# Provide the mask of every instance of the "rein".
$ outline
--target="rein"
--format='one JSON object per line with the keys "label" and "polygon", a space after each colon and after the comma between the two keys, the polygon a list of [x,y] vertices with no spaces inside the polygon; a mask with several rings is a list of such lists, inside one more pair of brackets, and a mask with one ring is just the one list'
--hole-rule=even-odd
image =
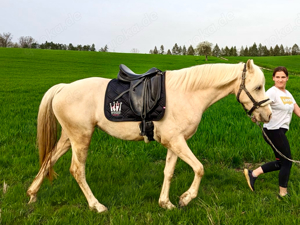
{"label": "rein", "polygon": [[[246,76],[246,72],[247,72],[246,68],[246,64],[245,62],[242,76],[242,80],[237,96],[237,100],[243,107],[246,113],[247,113],[250,117],[253,112],[253,111],[261,106],[262,106],[266,105],[269,100],[270,102],[270,99],[269,98],[261,101],[259,102],[255,101],[255,100],[246,88],[245,84]],[[240,95],[243,90],[244,90],[248,97],[249,97],[253,104],[253,107],[248,111],[244,105],[245,104],[241,103],[239,99]]]}
{"label": "rein", "polygon": [[294,160],[291,159],[287,157],[278,150],[274,145],[265,132],[262,127],[261,125],[257,120],[256,124],[259,126],[263,133],[266,138],[272,146],[277,152],[277,153],[287,160],[295,163],[299,163],[300,165],[300,161]]}

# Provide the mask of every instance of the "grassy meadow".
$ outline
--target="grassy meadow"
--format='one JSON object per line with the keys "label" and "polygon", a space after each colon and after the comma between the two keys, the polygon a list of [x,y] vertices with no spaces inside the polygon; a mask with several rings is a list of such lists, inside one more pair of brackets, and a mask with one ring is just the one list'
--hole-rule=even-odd
{"label": "grassy meadow", "polygon": [[[39,170],[38,153],[36,146],[36,122],[39,104],[45,92],[53,85],[59,83],[68,83],[82,78],[98,76],[112,78],[116,77],[121,63],[126,65],[137,73],[142,73],[152,67],[156,67],[162,70],[173,70],[206,63],[231,63],[246,62],[248,58],[242,57],[229,57],[227,61],[211,57],[208,62],[201,56],[181,56],[87,52],[19,49],[10,49],[0,48],[0,212],[0,224],[155,224],[300,224],[300,170],[298,165],[293,164],[289,185],[290,201],[281,201],[277,200],[278,186],[278,171],[263,175],[255,182],[256,193],[251,192],[247,185],[242,171],[245,166],[251,168],[274,159],[272,150],[263,140],[259,127],[251,122],[233,95],[226,97],[209,108],[204,114],[197,132],[188,142],[196,157],[204,164],[205,174],[200,186],[198,196],[185,208],[180,208],[170,211],[160,208],[158,202],[162,184],[166,153],[166,149],[156,142],[151,143],[124,141],[114,138],[99,130],[95,131],[90,147],[86,168],[87,181],[95,197],[110,210],[102,215],[89,210],[85,197],[69,171],[71,160],[71,150],[61,157],[55,166],[58,178],[51,183],[46,179],[37,195],[39,201],[28,206],[29,197],[25,193]],[[189,188],[193,179],[193,169],[178,159],[170,191],[170,200],[178,206],[179,196]],[[291,73],[300,74],[300,56],[287,56],[283,57],[254,57],[255,64],[270,69],[280,65],[286,66]],[[290,142],[293,158],[300,160],[299,141],[300,119],[294,116],[287,136]],[[292,93],[299,105],[300,101],[300,76],[291,74],[286,88]],[[272,72],[264,70],[266,78],[266,90],[272,86]]]}

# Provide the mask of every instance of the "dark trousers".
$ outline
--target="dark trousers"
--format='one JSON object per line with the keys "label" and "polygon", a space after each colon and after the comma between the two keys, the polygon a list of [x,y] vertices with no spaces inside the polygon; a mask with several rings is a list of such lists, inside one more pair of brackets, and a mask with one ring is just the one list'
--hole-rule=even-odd
{"label": "dark trousers", "polygon": [[[275,161],[271,162],[269,162],[261,166],[264,173],[280,170],[279,173],[279,186],[282,187],[287,188],[290,173],[291,165],[292,167],[292,162],[284,158],[275,150],[271,144],[263,134],[265,140],[272,148],[274,152],[276,159]],[[290,159],[291,159],[291,153],[289,143],[285,134],[287,131],[287,129],[282,128],[274,130],[269,130],[265,128],[264,127],[264,131],[275,147],[284,155]]]}

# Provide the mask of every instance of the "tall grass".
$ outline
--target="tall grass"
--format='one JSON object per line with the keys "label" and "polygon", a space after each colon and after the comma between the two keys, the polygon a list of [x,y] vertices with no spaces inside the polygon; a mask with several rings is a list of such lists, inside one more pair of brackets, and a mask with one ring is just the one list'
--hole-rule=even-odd
{"label": "tall grass", "polygon": [[[210,107],[204,114],[197,133],[187,142],[196,156],[205,166],[205,174],[200,186],[199,195],[184,209],[164,210],[157,205],[163,179],[163,172],[166,149],[156,142],[149,143],[124,141],[113,138],[99,130],[95,131],[90,147],[86,168],[87,181],[98,200],[109,208],[109,212],[100,215],[89,210],[85,197],[69,172],[72,151],[67,152],[54,166],[60,177],[51,184],[46,179],[38,194],[38,203],[27,205],[28,199],[26,191],[39,169],[38,152],[35,146],[36,137],[36,121],[39,104],[44,93],[54,84],[73,81],[91,76],[116,77],[119,63],[126,64],[136,72],[141,73],[154,66],[162,70],[172,70],[205,63],[204,57],[106,53],[62,51],[11,49],[0,48],[0,113],[1,117],[0,130],[0,224],[211,224],[299,224],[299,178],[300,172],[298,166],[294,165],[292,171],[289,190],[292,196],[290,202],[277,201],[278,184],[277,173],[266,174],[257,181],[255,193],[250,192],[241,171],[245,162],[251,167],[273,159],[273,153],[263,140],[260,129],[251,122],[233,96],[229,96]],[[177,164],[170,191],[170,200],[178,206],[179,196],[190,187],[193,177],[193,170],[180,159]],[[299,129],[299,118],[293,118],[291,129],[287,134],[290,141],[293,157],[300,160],[298,139]],[[300,83],[299,77],[291,75],[288,88],[299,103],[300,99],[298,88]],[[266,88],[272,86],[271,72],[264,70],[267,81]],[[217,58],[210,58],[209,63],[225,63]],[[4,182],[9,186],[4,194],[2,186]],[[297,61],[298,57],[289,57],[289,61]],[[255,59],[256,64],[261,63]]]}

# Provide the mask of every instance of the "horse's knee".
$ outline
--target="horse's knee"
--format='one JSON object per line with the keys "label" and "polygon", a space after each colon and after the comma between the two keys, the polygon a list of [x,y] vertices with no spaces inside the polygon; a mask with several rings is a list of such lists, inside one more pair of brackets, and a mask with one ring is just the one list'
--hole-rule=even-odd
{"label": "horse's knee", "polygon": [[74,178],[76,178],[75,173],[76,175],[76,171],[71,167],[70,166],[70,170],[69,170],[71,174]]}
{"label": "horse's knee", "polygon": [[78,166],[72,161],[70,168],[70,172],[75,179],[77,180],[79,170],[78,172]]}
{"label": "horse's knee", "polygon": [[196,168],[194,172],[196,172],[194,173],[200,177],[203,177],[204,175],[204,168],[202,164],[200,163],[198,167]]}

